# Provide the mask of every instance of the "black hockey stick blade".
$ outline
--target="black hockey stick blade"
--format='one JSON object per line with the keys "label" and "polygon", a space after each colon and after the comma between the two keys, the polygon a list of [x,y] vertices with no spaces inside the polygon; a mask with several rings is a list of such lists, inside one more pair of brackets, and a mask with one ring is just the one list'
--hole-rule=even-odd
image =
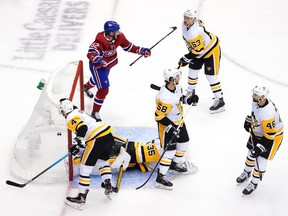
{"label": "black hockey stick blade", "polygon": [[22,184],[17,183],[9,180],[8,181],[7,179],[6,184],[17,187],[22,188],[26,186],[27,184],[26,183]]}
{"label": "black hockey stick blade", "polygon": [[161,87],[158,86],[154,84],[150,84],[150,87],[155,90],[158,90],[159,91]]}

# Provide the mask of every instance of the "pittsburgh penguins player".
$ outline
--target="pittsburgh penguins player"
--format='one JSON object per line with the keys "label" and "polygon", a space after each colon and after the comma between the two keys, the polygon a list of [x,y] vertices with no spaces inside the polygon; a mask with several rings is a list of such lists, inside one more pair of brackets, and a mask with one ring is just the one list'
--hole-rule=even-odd
{"label": "pittsburgh penguins player", "polygon": [[241,174],[236,180],[238,184],[240,184],[246,181],[252,176],[250,183],[248,185],[242,192],[245,195],[249,195],[256,189],[266,170],[268,160],[272,160],[279,148],[281,144],[283,137],[283,123],[280,117],[279,111],[275,105],[268,97],[269,92],[267,87],[255,86],[252,91],[252,97],[253,101],[251,114],[247,116],[244,123],[244,127],[246,131],[250,133],[250,135],[247,144],[248,152],[246,158],[244,170]]}
{"label": "pittsburgh penguins player", "polygon": [[167,150],[160,161],[159,166],[158,173],[155,186],[159,188],[165,189],[172,190],[173,184],[165,176],[169,169],[178,173],[187,174],[188,172],[187,168],[180,163],[188,148],[189,142],[189,138],[187,130],[183,118],[183,102],[184,102],[190,105],[193,103],[198,102],[198,96],[194,95],[187,100],[187,98],[183,96],[182,89],[179,83],[181,76],[181,72],[179,69],[171,68],[166,68],[163,72],[165,83],[161,88],[159,92],[156,97],[156,104],[155,119],[158,125],[158,130],[160,142],[162,148]]}

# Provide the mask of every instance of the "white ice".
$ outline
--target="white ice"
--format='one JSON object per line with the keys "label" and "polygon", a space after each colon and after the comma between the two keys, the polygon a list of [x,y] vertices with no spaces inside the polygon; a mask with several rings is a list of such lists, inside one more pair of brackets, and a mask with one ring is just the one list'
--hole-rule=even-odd
{"label": "white ice", "polygon": [[[270,89],[270,95],[280,111],[284,124],[288,122],[287,111],[287,95],[288,80],[286,58],[288,30],[288,4],[286,0],[256,0],[252,1],[244,0],[193,1],[185,0],[176,1],[170,0],[130,0],[58,1],[32,0],[28,1],[12,0],[0,0],[1,50],[0,56],[1,134],[0,157],[3,164],[0,176],[0,214],[4,216],[32,216],[41,215],[46,216],[103,215],[131,215],[135,216],[150,215],[241,216],[245,215],[278,216],[286,215],[288,211],[288,180],[287,142],[286,136],[274,160],[269,162],[265,177],[253,194],[248,197],[242,197],[243,186],[236,186],[235,179],[243,170],[246,153],[245,147],[248,135],[243,128],[243,122],[251,107],[251,87],[259,84],[267,85]],[[222,54],[220,74],[227,112],[211,115],[208,110],[213,96],[203,73],[200,74],[197,89],[200,99],[198,107],[193,107],[186,120],[191,139],[189,157],[198,167],[199,171],[192,175],[175,178],[173,192],[155,189],[123,189],[110,201],[103,194],[103,190],[91,190],[84,211],[80,212],[65,205],[64,200],[69,192],[69,182],[53,184],[38,184],[33,182],[21,189],[4,184],[7,179],[17,180],[10,174],[9,163],[17,136],[29,117],[40,94],[36,86],[40,78],[48,78],[52,70],[73,60],[83,59],[85,66],[85,78],[89,77],[88,63],[86,53],[97,32],[102,30],[104,22],[111,19],[117,20],[128,39],[138,45],[150,47],[170,31],[169,27],[178,26],[177,30],[153,49],[151,58],[140,60],[131,67],[128,66],[138,56],[125,53],[119,48],[119,64],[110,71],[111,88],[102,110],[103,119],[113,126],[138,127],[156,127],[154,120],[154,100],[156,92],[149,88],[150,83],[163,84],[162,71],[166,66],[177,66],[178,59],[187,52],[181,36],[182,13],[186,8],[194,7],[198,12],[198,17],[204,21],[207,30],[217,35],[221,41]],[[59,8],[55,13],[61,15],[69,3],[89,3],[79,42],[76,49],[71,51],[53,51],[52,44],[48,42],[45,57],[40,61],[14,59],[21,51],[21,40],[30,33],[23,25],[34,22],[40,4],[57,4]],[[51,42],[55,40],[61,17],[54,21],[53,29],[49,31]],[[183,68],[182,85],[186,87],[187,68]]]}

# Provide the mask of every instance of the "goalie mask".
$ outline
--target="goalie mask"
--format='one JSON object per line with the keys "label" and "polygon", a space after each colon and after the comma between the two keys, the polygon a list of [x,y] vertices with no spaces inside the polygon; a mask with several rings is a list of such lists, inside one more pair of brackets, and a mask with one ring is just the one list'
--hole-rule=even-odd
{"label": "goalie mask", "polygon": [[166,68],[163,72],[163,76],[165,81],[167,82],[171,82],[175,81],[175,80],[177,77],[178,75],[180,79],[182,74],[182,73],[179,69],[173,68]]}
{"label": "goalie mask", "polygon": [[73,111],[74,107],[73,103],[68,99],[66,98],[62,98],[61,100],[60,98],[59,113],[62,114],[64,116],[65,116],[69,113]]}

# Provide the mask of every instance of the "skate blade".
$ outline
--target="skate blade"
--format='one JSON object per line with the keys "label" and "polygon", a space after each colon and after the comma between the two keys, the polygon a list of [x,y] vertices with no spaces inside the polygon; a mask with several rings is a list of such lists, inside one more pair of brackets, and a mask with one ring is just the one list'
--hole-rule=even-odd
{"label": "skate blade", "polygon": [[210,113],[213,114],[214,114],[226,111],[226,108],[224,107],[222,107],[216,110],[210,110]]}
{"label": "skate blade", "polygon": [[180,172],[173,170],[172,170],[167,171],[171,174],[176,175],[187,175],[188,174],[188,170],[187,172]]}
{"label": "skate blade", "polygon": [[67,200],[65,200],[65,203],[69,206],[79,210],[83,210],[84,208],[84,204],[74,203]]}
{"label": "skate blade", "polygon": [[165,186],[161,184],[156,183],[155,186],[157,188],[166,190],[170,190],[170,192],[173,188],[173,186],[171,187]]}

